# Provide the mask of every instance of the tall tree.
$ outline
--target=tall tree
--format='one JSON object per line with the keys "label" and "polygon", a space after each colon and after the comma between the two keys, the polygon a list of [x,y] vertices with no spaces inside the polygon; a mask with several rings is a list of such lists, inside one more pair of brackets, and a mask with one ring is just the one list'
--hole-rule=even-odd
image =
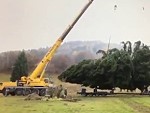
{"label": "tall tree", "polygon": [[14,82],[17,80],[20,80],[22,76],[27,76],[28,74],[28,68],[27,59],[25,55],[25,53],[23,50],[18,57],[13,67],[13,68],[10,80]]}
{"label": "tall tree", "polygon": [[107,54],[104,50],[98,50],[97,53],[102,53],[103,56],[100,59],[96,60],[85,60],[76,65],[75,65],[68,69],[60,75],[60,79],[64,79],[68,82],[76,83],[81,84],[85,86],[89,86],[93,88],[96,87],[100,89],[115,89],[113,88],[118,87],[121,89],[135,90],[137,88],[141,90],[141,92],[146,91],[148,87],[150,84],[150,51],[149,46],[144,45],[141,45],[141,41],[139,41],[135,42],[133,49],[132,47],[132,43],[129,41],[125,42],[121,42],[124,44],[123,49],[119,50],[115,48],[107,50]]}
{"label": "tall tree", "polygon": [[145,89],[150,85],[150,51],[149,47],[145,45],[146,46],[140,46],[138,42],[137,45],[134,50],[135,50],[133,56],[133,61],[135,73],[134,72],[133,79],[134,85],[141,90],[141,92]]}

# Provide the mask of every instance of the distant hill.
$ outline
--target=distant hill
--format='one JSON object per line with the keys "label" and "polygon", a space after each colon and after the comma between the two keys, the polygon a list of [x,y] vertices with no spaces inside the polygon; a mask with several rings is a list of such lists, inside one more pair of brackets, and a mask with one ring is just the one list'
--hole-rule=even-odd
{"label": "distant hill", "polygon": [[[95,54],[99,49],[107,50],[108,44],[104,43],[100,41],[73,41],[69,42],[65,42],[58,50],[50,63],[47,68],[47,72],[52,73],[60,73],[66,69],[68,67],[73,64],[75,64],[85,59],[92,59],[99,58],[99,56]],[[0,72],[6,71],[10,71],[12,70],[11,66],[12,67],[16,60],[18,55],[19,55],[20,51],[10,51],[6,52],[0,53],[0,60],[1,64],[0,67]],[[26,51],[25,50],[28,61],[28,63],[30,71],[32,71],[40,61],[49,49],[47,46],[47,48],[43,48],[27,50]],[[120,48],[120,46],[116,44],[110,44],[110,48]]]}
{"label": "distant hill", "polygon": [[[106,50],[108,46],[109,45],[100,41],[72,41],[70,42],[66,42],[60,47],[58,52],[62,53],[60,52],[65,52],[65,54],[69,54],[76,51],[80,52],[83,51],[88,51],[94,54],[95,54],[97,50],[101,49]],[[110,48],[115,48],[113,47],[117,48],[119,48],[121,47],[117,44],[110,44]]]}

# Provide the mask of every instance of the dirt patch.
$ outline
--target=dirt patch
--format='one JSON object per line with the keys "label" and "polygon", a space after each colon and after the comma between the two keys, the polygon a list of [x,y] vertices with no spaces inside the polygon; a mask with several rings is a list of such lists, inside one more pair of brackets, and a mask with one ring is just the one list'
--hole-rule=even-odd
{"label": "dirt patch", "polygon": [[150,107],[146,106],[145,106],[142,104],[129,99],[130,100],[121,98],[120,100],[122,101],[129,106],[139,113],[150,113]]}
{"label": "dirt patch", "polygon": [[41,97],[37,94],[35,93],[31,93],[33,94],[29,94],[24,100],[41,100],[43,98]]}

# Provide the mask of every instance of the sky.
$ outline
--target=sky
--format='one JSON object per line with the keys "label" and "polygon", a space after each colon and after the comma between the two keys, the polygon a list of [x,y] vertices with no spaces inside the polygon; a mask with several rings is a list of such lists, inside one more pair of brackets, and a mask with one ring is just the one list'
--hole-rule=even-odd
{"label": "sky", "polygon": [[[34,49],[42,47],[47,47],[52,46],[59,37],[78,14],[83,7],[89,0],[0,0],[0,52],[3,52],[13,50]],[[134,42],[140,40],[145,44],[150,45],[150,0],[94,0],[94,1],[75,26],[72,30],[68,35],[64,41],[66,42],[71,41],[80,41],[78,40],[84,41],[99,40],[103,42],[108,43],[109,38],[111,37],[111,43],[115,43],[119,44],[123,41],[128,41]],[[116,10],[113,9],[116,4],[117,6]]]}

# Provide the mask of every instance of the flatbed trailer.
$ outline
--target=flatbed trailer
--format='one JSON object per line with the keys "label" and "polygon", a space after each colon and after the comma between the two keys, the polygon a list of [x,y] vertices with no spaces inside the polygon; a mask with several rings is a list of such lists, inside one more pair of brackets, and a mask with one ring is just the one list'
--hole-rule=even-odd
{"label": "flatbed trailer", "polygon": [[97,89],[94,89],[93,92],[87,92],[85,88],[84,88],[79,92],[76,93],[79,94],[83,96],[104,96],[113,95],[111,96],[116,95],[149,95],[150,97],[150,91],[141,93],[131,92],[119,92],[105,91],[97,91]]}
{"label": "flatbed trailer", "polygon": [[77,94],[79,94],[83,96],[106,96],[110,94],[109,92],[103,92],[99,91],[101,92],[84,92],[86,93],[81,92],[77,92]]}
{"label": "flatbed trailer", "polygon": [[77,94],[79,94],[83,96],[106,96],[111,94],[111,92],[105,91],[97,91],[97,89],[94,89],[93,92],[87,92],[85,88],[82,88],[81,92],[77,92]]}

